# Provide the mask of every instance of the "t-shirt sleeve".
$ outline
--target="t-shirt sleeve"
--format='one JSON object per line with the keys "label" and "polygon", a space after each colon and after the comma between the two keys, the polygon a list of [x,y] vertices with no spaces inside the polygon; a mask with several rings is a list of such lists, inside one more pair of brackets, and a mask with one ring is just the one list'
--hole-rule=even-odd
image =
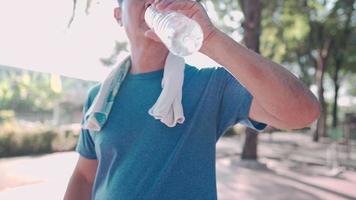
{"label": "t-shirt sleeve", "polygon": [[218,73],[220,77],[218,78],[223,81],[222,88],[222,93],[221,101],[219,106],[218,119],[218,138],[230,127],[238,123],[242,124],[253,129],[258,131],[262,131],[266,126],[266,124],[259,122],[253,120],[249,118],[249,112],[251,105],[253,97],[247,89],[232,75],[224,68],[220,67]]}
{"label": "t-shirt sleeve", "polygon": [[[89,130],[83,129],[81,128],[77,145],[75,150],[82,156],[88,159],[97,159],[95,148],[95,144],[93,140],[92,136]],[[98,86],[95,86],[89,90],[89,93],[86,101],[83,107],[83,116],[84,116],[86,111],[89,109],[90,105],[96,94],[98,89]],[[82,122],[83,124],[83,120],[82,118]]]}

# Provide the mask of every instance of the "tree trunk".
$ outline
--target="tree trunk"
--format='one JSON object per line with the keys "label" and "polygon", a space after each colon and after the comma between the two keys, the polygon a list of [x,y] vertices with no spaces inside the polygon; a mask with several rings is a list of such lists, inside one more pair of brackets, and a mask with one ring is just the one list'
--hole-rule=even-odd
{"label": "tree trunk", "polygon": [[[244,36],[243,41],[247,48],[251,49],[258,53],[259,53],[259,49],[260,41],[259,43],[261,24],[261,4],[260,0],[240,0],[239,2],[241,7],[244,14],[245,19],[243,23],[244,32]],[[245,134],[245,139],[242,153],[241,158],[244,159],[252,159],[256,160],[258,158],[257,153],[257,146],[258,136],[257,131],[246,127]]]}
{"label": "tree trunk", "polygon": [[324,136],[324,134],[326,130],[326,118],[327,112],[326,103],[324,97],[324,88],[323,84],[324,70],[318,68],[317,74],[316,81],[318,88],[318,97],[321,107],[321,111],[320,116],[317,122],[317,127],[313,137],[313,141],[318,142],[320,136]]}
{"label": "tree trunk", "polygon": [[333,113],[332,112],[333,117],[332,122],[332,127],[336,128],[338,125],[338,95],[339,89],[340,87],[338,83],[335,84],[334,93],[335,93],[334,96]]}
{"label": "tree trunk", "polygon": [[258,135],[256,131],[250,128],[246,128],[245,133],[245,139],[241,157],[241,159],[257,160],[258,156],[257,151],[258,139]]}
{"label": "tree trunk", "polygon": [[316,84],[318,88],[318,97],[321,107],[321,112],[320,117],[317,122],[317,127],[315,132],[314,133],[313,137],[313,141],[318,142],[320,137],[325,137],[326,135],[326,128],[327,112],[327,108],[324,96],[324,83],[323,85],[324,80],[324,76],[326,68],[326,62],[328,55],[329,48],[325,49],[319,49],[318,57],[317,62],[316,83]]}
{"label": "tree trunk", "polygon": [[335,71],[333,79],[334,85],[334,93],[333,116],[332,125],[334,128],[338,126],[338,97],[340,85],[339,77],[339,73],[341,69],[343,64],[343,60],[345,59],[344,53],[346,48],[347,50],[347,46],[352,45],[347,42],[349,40],[351,33],[351,25],[353,13],[355,9],[353,6],[355,2],[355,0],[349,0],[351,1],[346,1],[349,9],[346,15],[347,16],[344,27],[343,33],[341,37],[340,36],[341,42],[333,48],[334,50],[335,67]]}
{"label": "tree trunk", "polygon": [[240,4],[245,18],[243,23],[242,24],[244,30],[243,41],[246,47],[258,53],[259,53],[260,40],[261,24],[261,4],[260,0],[240,0]]}
{"label": "tree trunk", "polygon": [[340,86],[339,81],[339,74],[341,67],[341,58],[340,60],[338,56],[335,60],[336,60],[335,67],[335,71],[333,79],[334,85],[334,99],[333,110],[332,117],[333,115],[332,125],[335,129],[337,127],[338,123],[338,94]]}

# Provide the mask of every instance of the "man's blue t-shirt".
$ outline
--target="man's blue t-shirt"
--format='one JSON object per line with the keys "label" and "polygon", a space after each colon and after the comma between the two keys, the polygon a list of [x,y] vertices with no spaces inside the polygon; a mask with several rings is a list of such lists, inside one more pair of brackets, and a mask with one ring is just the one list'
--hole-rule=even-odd
{"label": "man's blue t-shirt", "polygon": [[[161,82],[163,75],[163,69],[151,72],[138,74],[127,74],[125,79],[116,98],[107,122],[99,133],[82,130],[79,139],[76,150],[86,159],[98,159],[98,166],[92,192],[93,199],[102,200],[136,200],[140,199],[189,200],[217,200],[215,161],[216,142],[230,126],[241,123],[260,131],[267,125],[247,119],[252,99],[251,94],[226,70],[222,67],[207,68],[199,69],[193,66],[185,65],[185,75],[182,93],[182,102],[185,118],[185,122],[172,128],[168,127],[148,114],[148,110],[154,105],[161,92]],[[88,109],[99,90],[99,84],[90,90],[88,99],[84,107],[84,112]]]}

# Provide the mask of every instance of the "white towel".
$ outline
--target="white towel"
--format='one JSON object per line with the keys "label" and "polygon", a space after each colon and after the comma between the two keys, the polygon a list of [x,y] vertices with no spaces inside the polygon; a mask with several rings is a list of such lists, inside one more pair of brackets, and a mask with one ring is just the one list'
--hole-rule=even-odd
{"label": "white towel", "polygon": [[[185,121],[182,103],[182,89],[184,78],[184,69],[185,63],[184,58],[169,53],[166,59],[163,76],[161,84],[163,89],[155,104],[149,109],[148,113],[169,127],[174,127],[178,123],[182,123]],[[94,131],[100,131],[106,122],[114,102],[115,97],[119,91],[119,89],[131,66],[130,57],[128,57],[117,67],[113,69],[106,79],[102,83],[99,91],[90,107],[85,114],[82,123],[82,128]]]}
{"label": "white towel", "polygon": [[106,122],[110,112],[116,96],[123,81],[131,66],[131,58],[127,57],[115,68],[111,71],[102,83],[100,84],[100,88],[90,107],[86,112],[83,119],[82,124],[82,129],[87,129],[93,131],[100,131]]}
{"label": "white towel", "polygon": [[151,109],[149,110],[149,114],[153,116],[156,119],[158,119],[169,127],[174,127],[178,123],[182,124],[185,119],[182,104],[182,89],[184,78],[184,69],[185,63],[184,58],[176,56],[176,55],[169,53],[166,59],[163,77],[161,84],[163,89],[158,99]]}

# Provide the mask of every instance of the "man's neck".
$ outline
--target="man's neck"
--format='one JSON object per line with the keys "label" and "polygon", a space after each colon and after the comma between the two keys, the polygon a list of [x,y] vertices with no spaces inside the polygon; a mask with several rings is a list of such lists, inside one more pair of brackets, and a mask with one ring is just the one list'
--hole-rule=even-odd
{"label": "man's neck", "polygon": [[154,71],[156,71],[164,68],[165,62],[167,56],[169,51],[162,45],[152,44],[150,45],[144,45],[137,47],[131,47],[131,58],[132,62],[131,69],[129,73],[133,74],[144,73]]}

